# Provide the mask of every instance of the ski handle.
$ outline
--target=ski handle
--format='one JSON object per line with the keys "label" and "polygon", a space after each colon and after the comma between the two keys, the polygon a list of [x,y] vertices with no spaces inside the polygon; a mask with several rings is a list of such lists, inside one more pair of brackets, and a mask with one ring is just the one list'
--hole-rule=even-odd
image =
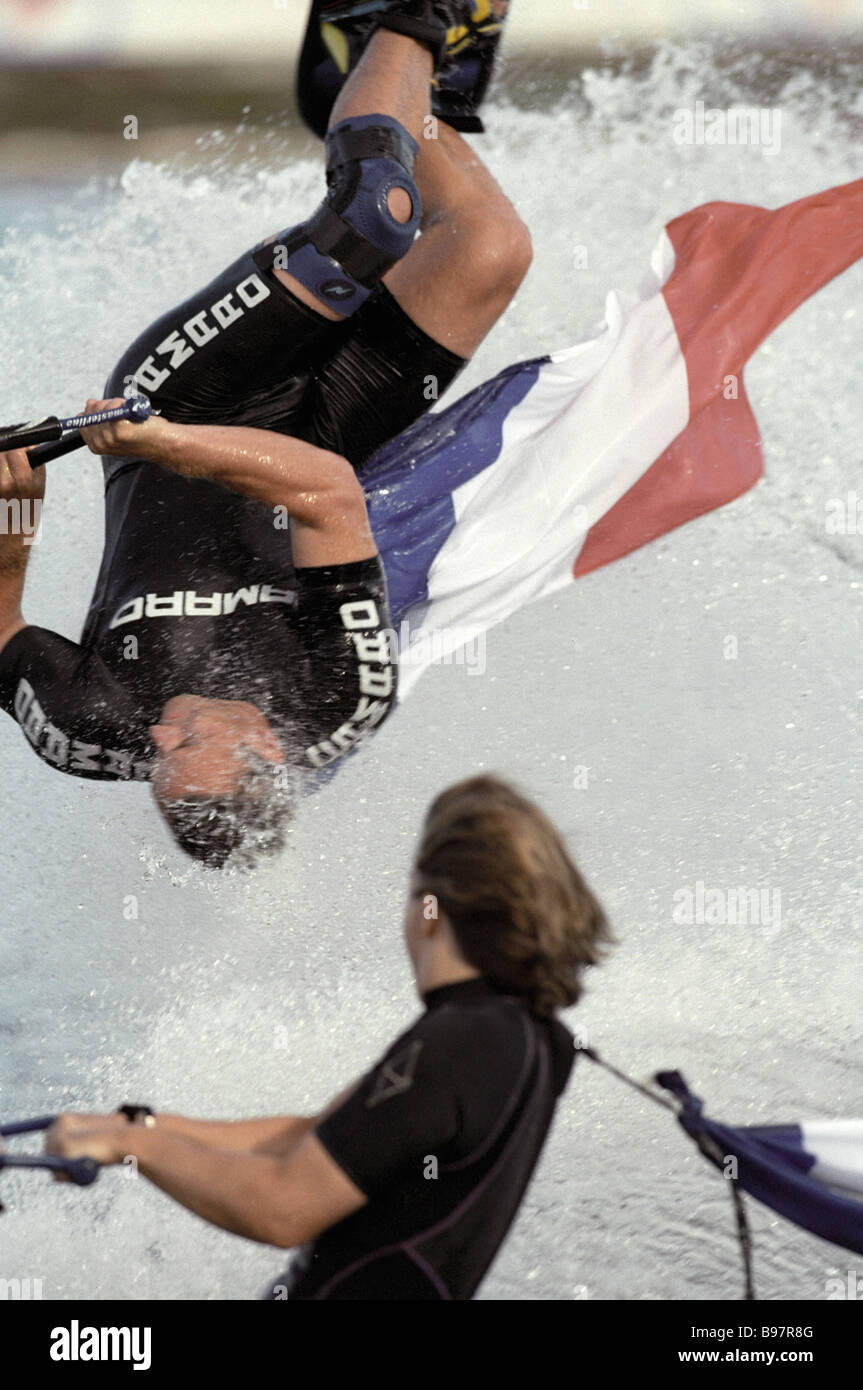
{"label": "ski handle", "polygon": [[50,1115],[11,1123],[4,1125],[0,1125],[0,1138],[6,1138],[14,1136],[47,1130],[54,1122],[56,1116]]}
{"label": "ski handle", "polygon": [[[0,1153],[0,1171],[7,1169],[30,1169],[45,1170],[61,1174],[77,1186],[89,1186],[99,1178],[100,1166],[93,1158],[66,1159],[51,1155],[15,1155]],[[53,1124],[56,1116],[50,1115],[7,1124],[0,1127],[0,1137],[7,1138],[46,1130]]]}
{"label": "ski handle", "polygon": [[40,421],[24,423],[0,429],[0,453],[21,448],[30,448],[29,462],[32,468],[38,467],[54,458],[61,456],[82,446],[84,442],[80,432],[82,427],[123,419],[139,423],[146,421],[152,413],[152,406],[146,397],[138,395],[125,399],[122,405],[104,410],[67,417],[50,416]]}
{"label": "ski handle", "polygon": [[10,1169],[46,1170],[60,1174],[77,1186],[89,1186],[98,1179],[101,1166],[92,1158],[67,1159],[50,1155],[23,1155],[15,1157],[0,1153],[0,1172]]}

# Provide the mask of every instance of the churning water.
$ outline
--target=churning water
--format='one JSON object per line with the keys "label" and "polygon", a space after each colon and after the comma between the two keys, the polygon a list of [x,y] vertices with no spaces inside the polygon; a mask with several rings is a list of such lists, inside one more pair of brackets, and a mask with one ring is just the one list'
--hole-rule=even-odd
{"label": "churning water", "polygon": [[[399,940],[404,884],[423,807],[442,785],[484,768],[516,779],[556,817],[612,916],[621,943],[571,1019],[608,1058],[640,1075],[679,1066],[717,1115],[740,1124],[863,1114],[859,711],[863,690],[863,534],[827,535],[824,508],[859,484],[863,417],[859,375],[863,271],[857,266],[802,307],[758,353],[746,377],[764,436],[767,479],[750,495],[521,614],[489,636],[485,671],[433,669],[372,744],[301,810],[285,856],[250,879],[221,879],[189,867],[170,846],[145,789],[66,780],[37,761],[9,721],[0,730],[3,817],[0,961],[0,1107],[5,1119],[67,1107],[112,1108],[127,1098],[193,1114],[234,1116],[315,1108],[365,1067],[417,1010]],[[587,75],[560,106],[503,87],[479,148],[535,233],[536,263],[525,288],[458,388],[461,392],[509,362],[566,346],[595,327],[607,288],[638,285],[658,231],[671,217],[712,198],[774,206],[858,176],[862,104],[853,87],[798,70],[773,76],[768,105],[782,111],[780,147],[676,144],[675,111],[765,99],[761,59],[721,73],[705,50],[663,50],[642,73]],[[206,141],[196,171],[133,161],[120,179],[77,190],[7,186],[0,272],[4,327],[0,418],[13,420],[80,406],[143,324],[204,282],[244,248],[317,204],[322,178],[316,150],[269,130],[239,163],[233,137]],[[480,1292],[483,1299],[738,1298],[742,1287],[727,1190],[667,1115],[584,1063],[578,1066],[519,1222]],[[112,1170],[86,1192],[53,1185],[41,1175],[4,1178],[0,1276],[43,1278],[46,1298],[251,1298],[277,1273],[282,1255],[212,1230],[124,1171]],[[53,465],[26,606],[27,618],[77,638],[102,544],[100,465],[86,453]],[[848,1256],[751,1205],[761,1297],[815,1299]],[[766,928],[675,923],[675,892],[698,884],[781,890],[781,922]]]}

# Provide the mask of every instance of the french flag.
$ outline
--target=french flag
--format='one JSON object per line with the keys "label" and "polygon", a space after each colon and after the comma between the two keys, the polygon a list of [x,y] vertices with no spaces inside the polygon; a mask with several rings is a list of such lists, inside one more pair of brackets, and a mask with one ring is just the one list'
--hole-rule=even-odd
{"label": "french flag", "polygon": [[703,1102],[690,1090],[679,1072],[659,1073],[655,1080],[679,1100],[678,1121],[716,1166],[726,1170],[729,1158],[737,1160],[732,1174],[740,1188],[792,1222],[837,1245],[863,1255],[863,1120],[820,1120],[794,1125],[745,1127],[728,1126],[709,1119],[703,1113]]}
{"label": "french flag", "polygon": [[759,430],[743,384],[744,366],[761,343],[799,305],[863,256],[863,178],[772,210],[741,204],[710,202],[668,223],[655,248],[647,277],[637,295],[608,294],[604,327],[596,336],[567,350],[512,366],[444,411],[427,416],[377,454],[363,472],[372,522],[388,575],[394,620],[410,632],[410,651],[403,644],[401,694],[407,693],[428,663],[446,658],[521,607],[730,501],[752,487],[764,471]]}

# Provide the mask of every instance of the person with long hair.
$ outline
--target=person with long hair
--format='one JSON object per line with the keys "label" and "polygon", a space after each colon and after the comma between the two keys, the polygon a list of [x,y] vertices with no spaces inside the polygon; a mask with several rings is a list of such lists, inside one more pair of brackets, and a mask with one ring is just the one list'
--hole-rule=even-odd
{"label": "person with long hair", "polygon": [[599,963],[612,938],[604,911],[576,867],[559,832],[538,807],[505,782],[485,775],[465,781],[438,795],[427,815],[413,869],[403,932],[424,1012],[369,1071],[318,1115],[216,1122],[166,1115],[133,1105],[112,1116],[63,1115],[46,1134],[48,1152],[117,1165],[133,1155],[140,1173],[203,1219],[243,1237],[286,1249],[302,1247],[289,1270],[269,1291],[275,1300],[467,1300],[473,1297],[518,1212],[576,1058],[573,1035],[556,1014],[579,1002],[585,969]]}

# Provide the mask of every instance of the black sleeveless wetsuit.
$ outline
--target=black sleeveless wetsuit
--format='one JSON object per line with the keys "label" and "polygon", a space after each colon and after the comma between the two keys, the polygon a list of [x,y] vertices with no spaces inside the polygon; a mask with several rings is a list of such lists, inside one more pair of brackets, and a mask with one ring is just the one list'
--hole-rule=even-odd
{"label": "black sleeveless wetsuit", "polygon": [[547,1136],[557,1102],[568,1081],[575,1055],[572,1035],[558,1020],[538,1018],[482,978],[434,989],[423,997],[427,1012],[399,1038],[342,1105],[319,1125],[315,1133],[334,1160],[370,1202],[299,1251],[288,1273],[269,1290],[271,1300],[468,1300],[473,1296],[513,1222]]}
{"label": "black sleeveless wetsuit", "polygon": [[[145,460],[111,457],[104,461],[106,487],[105,544],[101,570],[80,644],[38,627],[26,627],[0,653],[0,705],[19,722],[36,753],[47,763],[74,776],[147,780],[154,752],[148,731],[168,699],[181,693],[252,702],[267,716],[298,765],[321,770],[348,753],[385,719],[396,699],[397,665],[380,558],[323,568],[294,569],[285,517],[204,480],[188,480]],[[381,284],[357,316],[332,324],[298,302],[272,272],[273,251],[260,247],[241,257],[202,291],[155,322],[125,353],[105,385],[107,399],[137,387],[172,421],[266,427],[339,452],[357,467],[428,408],[426,384],[432,374],[443,391],[464,363],[418,329]]]}

